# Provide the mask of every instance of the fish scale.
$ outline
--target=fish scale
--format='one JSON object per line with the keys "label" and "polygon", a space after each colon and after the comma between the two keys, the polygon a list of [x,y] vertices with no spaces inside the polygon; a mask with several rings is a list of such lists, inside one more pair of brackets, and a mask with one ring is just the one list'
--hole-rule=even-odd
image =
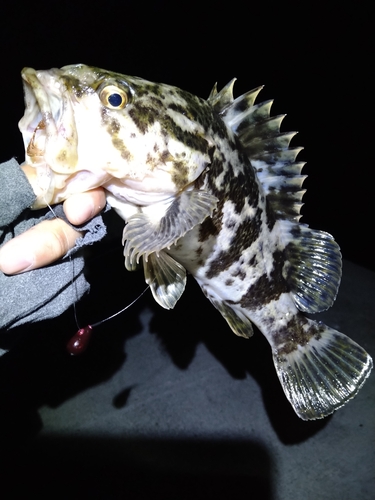
{"label": "fish scale", "polygon": [[102,186],[107,191],[107,200],[125,221],[123,236],[125,266],[130,272],[141,265],[155,300],[167,310],[174,307],[185,289],[187,271],[196,279],[205,295],[221,314],[236,335],[247,338],[253,335],[253,323],[262,332],[270,344],[276,372],[287,397],[299,417],[307,421],[325,417],[354,397],[370,373],[373,361],[365,350],[344,334],[306,317],[303,313],[316,313],[329,308],[335,300],[341,277],[341,253],[332,236],[299,223],[305,176],[301,174],[304,163],[296,160],[301,148],[290,148],[290,142],[296,132],[281,133],[280,127],[285,115],[270,116],[272,101],[254,104],[262,86],[233,99],[233,79],[219,93],[215,84],[208,99],[204,100],[178,88],[83,65],[72,65],[59,69],[36,71],[28,67],[23,70],[26,110],[19,126],[24,140],[27,162],[35,167],[43,193],[35,202],[34,208],[61,201],[71,194]]}

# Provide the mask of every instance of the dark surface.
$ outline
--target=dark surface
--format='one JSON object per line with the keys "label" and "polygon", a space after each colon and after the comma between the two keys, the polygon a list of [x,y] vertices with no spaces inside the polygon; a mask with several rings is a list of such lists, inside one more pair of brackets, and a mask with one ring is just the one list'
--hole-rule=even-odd
{"label": "dark surface", "polygon": [[[296,416],[285,398],[274,371],[268,344],[258,331],[250,341],[235,337],[192,280],[174,311],[166,311],[155,305],[149,293],[123,315],[95,329],[88,349],[82,356],[70,357],[65,350],[65,344],[76,329],[72,309],[57,320],[17,329],[8,340],[17,340],[11,350],[0,358],[1,406],[2,480],[3,487],[14,494],[34,492],[49,498],[121,498],[138,499],[150,497],[163,499],[220,498],[252,498],[270,500],[291,500],[296,498],[337,500],[372,499],[375,464],[374,384],[373,373],[356,398],[332,416],[320,421],[304,422]],[[375,274],[345,261],[342,286],[335,306],[321,317],[327,324],[350,335],[375,356],[373,305]],[[143,286],[141,274],[118,273],[119,256],[113,256],[104,273],[96,272],[91,295],[76,306],[80,323],[102,318],[133,299]],[[116,292],[126,280],[127,286],[123,293]]]}

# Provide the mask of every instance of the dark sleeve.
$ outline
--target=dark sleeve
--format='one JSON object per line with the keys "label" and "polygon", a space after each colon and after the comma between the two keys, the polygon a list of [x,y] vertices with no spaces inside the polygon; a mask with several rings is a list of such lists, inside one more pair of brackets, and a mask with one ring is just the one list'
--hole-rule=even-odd
{"label": "dark sleeve", "polygon": [[0,236],[2,228],[3,228],[14,221],[25,209],[30,207],[34,201],[36,197],[33,190],[24,173],[15,159],[12,159],[7,162],[0,165]]}
{"label": "dark sleeve", "polygon": [[[10,329],[23,323],[33,322],[58,316],[64,312],[71,304],[81,298],[83,294],[89,290],[89,285],[83,273],[84,266],[83,247],[90,245],[102,239],[106,233],[106,228],[100,215],[76,229],[84,233],[83,237],[77,240],[76,246],[64,258],[49,266],[20,274],[11,276],[0,273],[0,328]],[[33,192],[26,178],[14,159],[0,166],[1,180],[6,176],[5,183],[0,183],[0,226],[0,246],[12,238],[24,232],[43,220],[58,217],[64,218],[64,213],[61,205],[53,206],[53,213],[48,209],[33,211],[28,209],[34,200]],[[13,218],[10,222],[3,223],[10,220],[11,214]],[[9,176],[15,178],[10,181]]]}

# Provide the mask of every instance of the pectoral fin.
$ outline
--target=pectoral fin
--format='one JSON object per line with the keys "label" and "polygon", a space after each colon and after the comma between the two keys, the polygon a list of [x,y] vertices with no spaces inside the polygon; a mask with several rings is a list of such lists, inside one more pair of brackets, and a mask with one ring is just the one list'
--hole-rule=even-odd
{"label": "pectoral fin", "polygon": [[204,191],[197,190],[183,191],[172,203],[162,203],[151,205],[147,207],[142,207],[142,211],[131,216],[128,220],[123,232],[124,254],[129,266],[133,266],[135,262],[139,262],[140,257],[144,256],[146,260],[150,254],[154,252],[159,253],[163,248],[168,248],[187,232],[197,225],[203,222],[206,217],[210,216],[215,208],[218,200],[212,195]]}

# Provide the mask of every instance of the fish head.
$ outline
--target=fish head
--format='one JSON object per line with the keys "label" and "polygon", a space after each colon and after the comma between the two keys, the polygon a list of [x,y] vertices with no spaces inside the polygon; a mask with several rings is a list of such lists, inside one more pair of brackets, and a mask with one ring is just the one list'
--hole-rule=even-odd
{"label": "fish head", "polygon": [[56,69],[38,71],[27,67],[22,72],[25,100],[25,112],[19,124],[25,147],[25,161],[36,168],[43,196],[38,197],[34,209],[62,201],[72,193],[83,192],[102,185],[120,202],[142,205],[149,205],[175,195],[183,190],[197,179],[210,162],[213,141],[210,138],[205,127],[211,108],[205,101],[174,87],[83,65],[78,64]]}

